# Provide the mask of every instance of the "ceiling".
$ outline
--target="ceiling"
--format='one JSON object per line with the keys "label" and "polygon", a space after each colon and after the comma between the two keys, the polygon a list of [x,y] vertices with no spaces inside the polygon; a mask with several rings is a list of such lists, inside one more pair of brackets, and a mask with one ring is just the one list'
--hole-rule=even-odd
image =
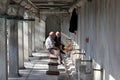
{"label": "ceiling", "polygon": [[16,4],[16,3],[21,5],[22,6],[26,8],[24,9],[27,9],[33,12],[40,12],[38,13],[46,12],[46,13],[54,11],[52,12],[59,12],[57,13],[64,12],[68,11],[73,4],[78,1],[81,1],[79,0],[12,0],[10,3],[11,5]]}
{"label": "ceiling", "polygon": [[29,0],[40,10],[57,10],[55,9],[64,10],[69,9],[72,4],[75,0]]}
{"label": "ceiling", "polygon": [[41,12],[43,12],[48,11],[46,12],[51,11],[57,12],[56,11],[60,12],[68,10],[70,7],[75,1],[76,0],[30,0],[35,7]]}

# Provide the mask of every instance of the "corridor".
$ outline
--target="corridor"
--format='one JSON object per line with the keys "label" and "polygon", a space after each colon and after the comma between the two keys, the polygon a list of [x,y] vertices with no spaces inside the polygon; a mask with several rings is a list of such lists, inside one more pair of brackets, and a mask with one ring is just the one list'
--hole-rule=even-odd
{"label": "corridor", "polygon": [[[120,21],[120,0],[0,0],[0,80],[119,80],[120,78]],[[59,39],[60,39],[62,44],[70,48],[69,52],[64,50],[66,54],[61,56],[65,59],[63,59],[64,65],[58,65],[56,58],[50,57],[46,49],[45,44],[46,39],[51,31],[55,32],[60,32],[61,35]],[[53,63],[49,62],[53,60]],[[49,74],[55,74],[53,75],[47,75]]]}

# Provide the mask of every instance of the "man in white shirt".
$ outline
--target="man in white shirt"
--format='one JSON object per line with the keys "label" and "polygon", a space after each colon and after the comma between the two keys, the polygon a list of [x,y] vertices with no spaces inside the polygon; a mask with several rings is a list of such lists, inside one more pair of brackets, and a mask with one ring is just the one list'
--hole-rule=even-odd
{"label": "man in white shirt", "polygon": [[45,42],[46,49],[51,50],[54,46],[55,42],[54,39],[55,35],[54,32],[50,32],[48,37],[47,38]]}

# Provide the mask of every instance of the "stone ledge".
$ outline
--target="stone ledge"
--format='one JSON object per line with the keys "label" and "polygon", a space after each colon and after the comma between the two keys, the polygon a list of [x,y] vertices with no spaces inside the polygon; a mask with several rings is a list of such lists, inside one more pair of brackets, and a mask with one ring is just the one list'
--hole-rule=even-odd
{"label": "stone ledge", "polygon": [[46,74],[49,75],[59,75],[61,73],[58,71],[46,71]]}
{"label": "stone ledge", "polygon": [[48,65],[58,66],[60,64],[56,63],[49,62]]}
{"label": "stone ledge", "polygon": [[53,59],[58,60],[58,58],[56,57],[49,57],[49,59]]}
{"label": "stone ledge", "polygon": [[58,59],[58,57],[52,54],[50,54],[49,58],[52,59]]}

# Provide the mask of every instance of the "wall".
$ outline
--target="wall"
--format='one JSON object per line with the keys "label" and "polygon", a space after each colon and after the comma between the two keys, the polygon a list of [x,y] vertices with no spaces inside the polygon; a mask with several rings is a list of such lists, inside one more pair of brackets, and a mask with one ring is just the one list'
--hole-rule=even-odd
{"label": "wall", "polygon": [[35,25],[35,50],[38,50],[43,48],[43,41],[45,41],[45,23],[46,17],[43,15],[39,15],[41,16],[40,19],[36,17],[35,20],[36,18]]}
{"label": "wall", "polygon": [[[91,58],[90,57],[94,60],[93,64],[93,68],[98,69],[104,68],[103,69],[103,74],[99,71],[94,71],[94,80],[119,80],[120,76],[119,77],[120,72],[120,68],[119,70],[120,65],[119,62],[120,60],[119,55],[120,57],[119,51],[120,53],[120,36],[119,38],[120,30],[120,26],[119,28],[120,22],[120,1],[118,0],[92,0],[92,2],[88,2],[83,5],[82,7],[78,8],[78,13],[79,17],[78,22],[78,29],[75,41],[79,44],[80,48],[81,48],[87,51],[87,58]],[[69,36],[70,36],[70,34],[67,29],[68,29],[69,25],[68,26],[70,17],[69,19],[69,16],[67,20],[63,20],[66,21],[62,23],[64,27],[64,31],[63,29],[61,30]],[[89,38],[89,43],[86,43],[85,40],[87,38]]]}
{"label": "wall", "polygon": [[[62,41],[65,45],[68,45],[69,44],[69,41],[71,42],[71,41],[74,42],[75,44],[78,43],[78,40],[79,40],[79,35],[78,34],[79,32],[77,32],[77,35],[74,34],[73,33],[69,32],[70,18],[71,18],[71,14],[70,13],[64,14],[61,15],[61,39]],[[78,44],[74,46],[73,46],[74,49],[76,47],[76,48],[79,48]],[[68,39],[69,39],[69,40]]]}
{"label": "wall", "polygon": [[61,27],[61,39],[64,44],[66,44],[66,39],[70,39],[69,27],[70,15],[68,14],[62,14]]}
{"label": "wall", "polygon": [[[118,35],[119,35],[120,28],[118,28],[119,24],[120,15],[118,15],[119,13],[119,0],[93,0],[93,2],[85,3],[85,5],[83,7],[79,8],[79,19],[82,21],[79,21],[80,28],[81,34],[81,39],[80,37],[81,44],[82,42],[81,48],[85,48],[83,49],[87,50],[87,55],[92,57],[93,58],[95,62],[93,64],[93,68],[100,69],[102,67],[104,69],[103,76],[103,80],[119,80],[119,78],[118,74],[120,73],[119,68],[120,66],[118,62],[120,60],[118,56],[119,56],[119,53],[118,53],[120,46],[119,47],[120,43],[118,40],[120,39]],[[97,80],[102,80],[102,78],[100,76],[99,71],[94,71],[95,75],[94,79]],[[85,43],[85,38],[88,37],[89,37],[89,43]]]}
{"label": "wall", "polygon": [[44,47],[43,43],[44,43],[46,37],[48,37],[50,31],[55,31],[53,32],[60,31],[61,31],[61,16],[58,14],[40,14],[40,19],[36,17],[35,20],[36,18],[35,25],[35,50],[39,50],[43,48]]}
{"label": "wall", "polygon": [[56,32],[57,31],[61,31],[61,27],[60,29],[61,25],[61,21],[60,16],[61,18],[60,14],[46,14],[46,37],[50,36],[49,35],[49,32],[53,31]]}

